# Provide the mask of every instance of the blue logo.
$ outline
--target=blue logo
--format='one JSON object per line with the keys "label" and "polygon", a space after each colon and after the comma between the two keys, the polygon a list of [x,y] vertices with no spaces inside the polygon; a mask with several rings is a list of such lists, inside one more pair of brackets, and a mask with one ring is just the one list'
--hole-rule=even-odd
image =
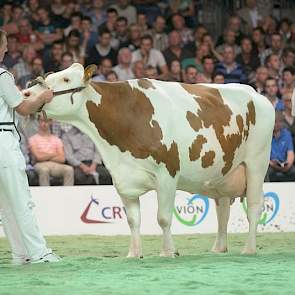
{"label": "blue logo", "polygon": [[197,194],[196,194],[191,197],[186,199],[186,203],[183,205],[176,205],[173,211],[174,214],[177,220],[184,225],[189,226],[195,226],[201,223],[205,218],[208,213],[209,207],[209,201],[207,197]]}

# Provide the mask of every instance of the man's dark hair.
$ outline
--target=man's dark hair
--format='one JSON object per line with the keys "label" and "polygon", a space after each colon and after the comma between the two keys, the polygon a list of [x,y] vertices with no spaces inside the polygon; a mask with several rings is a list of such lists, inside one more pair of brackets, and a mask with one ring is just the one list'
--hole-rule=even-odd
{"label": "man's dark hair", "polygon": [[289,72],[293,75],[295,75],[295,68],[290,66],[291,67],[285,67],[282,72],[282,73]]}
{"label": "man's dark hair", "polygon": [[108,8],[106,12],[108,13],[106,14],[112,13],[116,13],[114,14],[118,15],[118,11],[114,8]]}

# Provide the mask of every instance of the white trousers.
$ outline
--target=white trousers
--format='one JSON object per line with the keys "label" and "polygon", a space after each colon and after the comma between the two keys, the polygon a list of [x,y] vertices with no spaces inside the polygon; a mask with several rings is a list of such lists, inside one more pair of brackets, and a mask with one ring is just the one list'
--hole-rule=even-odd
{"label": "white trousers", "polygon": [[47,248],[46,243],[38,227],[32,211],[33,204],[31,198],[27,177],[25,170],[25,160],[21,152],[17,138],[10,132],[4,132],[0,131],[0,211],[3,227],[11,248],[13,259],[17,262],[21,262],[30,259],[35,260],[40,258],[51,251]]}

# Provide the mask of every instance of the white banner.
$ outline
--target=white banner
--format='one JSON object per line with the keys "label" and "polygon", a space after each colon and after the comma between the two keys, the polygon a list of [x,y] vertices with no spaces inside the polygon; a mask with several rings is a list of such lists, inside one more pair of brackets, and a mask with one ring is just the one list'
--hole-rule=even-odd
{"label": "white banner", "polygon": [[[75,235],[86,234],[109,235],[129,235],[129,229],[124,208],[114,186],[81,186],[65,187],[59,186],[57,187],[30,187],[35,205],[34,211],[43,234],[48,235]],[[189,194],[178,190],[173,215],[172,234],[214,233],[217,231],[217,225],[214,200],[198,195]],[[264,187],[265,197],[265,203],[264,210],[261,216],[259,227],[259,232],[282,232],[295,231],[295,183],[266,183]],[[161,230],[157,223],[157,201],[155,192],[150,192],[141,197],[141,209],[142,221],[141,230],[142,234],[160,234]],[[246,207],[246,202],[242,203],[237,198],[232,206],[229,224],[229,232],[236,233],[247,232],[248,224],[245,213]],[[0,225],[0,236],[4,235]]]}

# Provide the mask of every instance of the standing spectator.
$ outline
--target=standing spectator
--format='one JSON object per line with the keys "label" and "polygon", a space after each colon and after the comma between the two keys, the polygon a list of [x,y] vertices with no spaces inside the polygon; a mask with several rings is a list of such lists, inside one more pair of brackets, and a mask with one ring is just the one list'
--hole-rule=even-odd
{"label": "standing spectator", "polygon": [[177,60],[180,62],[185,59],[185,58],[190,57],[190,52],[186,49],[182,47],[181,38],[181,36],[179,32],[175,30],[174,30],[169,33],[168,40],[168,44],[169,44],[168,48],[164,51],[163,50],[163,54],[168,65],[170,68],[172,60]]}
{"label": "standing spectator", "polygon": [[160,15],[158,16],[157,16],[153,25],[153,28],[147,31],[147,34],[151,35],[153,39],[153,47],[158,50],[160,51],[164,51],[167,48],[168,44],[168,37],[165,31],[166,23],[166,21],[164,17]]}
{"label": "standing spectator", "polygon": [[73,56],[74,63],[75,62],[81,63],[83,66],[85,62],[85,58],[87,43],[88,40],[86,39],[83,40],[82,45],[80,41],[81,39],[81,35],[79,31],[75,29],[73,29],[68,35],[66,38],[65,42],[64,51],[70,52]]}
{"label": "standing spectator", "polygon": [[16,63],[18,63],[21,57],[21,53],[20,53],[16,35],[12,34],[14,35],[8,35],[7,38],[7,51],[4,57],[3,62],[3,63],[7,69],[11,69]]}
{"label": "standing spectator", "polygon": [[136,9],[133,5],[131,5],[129,0],[116,0],[117,4],[110,6],[113,8],[117,11],[119,16],[121,17],[125,17],[128,21],[129,24],[136,23],[137,14]]}
{"label": "standing spectator", "polygon": [[228,45],[224,48],[223,62],[218,63],[216,66],[215,71],[223,74],[225,79],[225,83],[246,83],[246,77],[243,71],[242,66],[235,61],[235,52],[233,47]]}
{"label": "standing spectator", "polygon": [[111,47],[111,34],[110,32],[106,30],[107,31],[102,31],[99,36],[99,40],[97,44],[89,50],[88,55],[87,53],[86,65],[92,64],[96,64],[96,65],[100,64],[101,60],[104,58],[108,58],[112,61],[112,65],[117,63],[116,54],[115,50]]}
{"label": "standing spectator", "polygon": [[285,67],[282,74],[282,80],[283,84],[281,90],[280,88],[280,93],[283,95],[293,91],[295,88],[295,68],[293,67]]}
{"label": "standing spectator", "polygon": [[189,65],[185,68],[184,75],[184,82],[189,84],[193,84],[197,83],[197,76],[198,72],[195,66],[191,65]]}
{"label": "standing spectator", "polygon": [[266,58],[265,63],[266,68],[267,66],[268,71],[268,75],[274,78],[279,81],[280,80],[280,76],[281,62],[279,56],[276,54],[271,54]]}
{"label": "standing spectator", "polygon": [[182,74],[181,65],[179,61],[180,60],[174,59],[176,60],[172,60],[170,64],[169,71],[167,79],[167,81],[181,82],[183,81]]}
{"label": "standing spectator", "polygon": [[262,15],[258,10],[256,0],[246,0],[246,7],[243,8],[238,11],[238,14],[242,21],[242,25],[243,31],[245,34],[249,34],[252,30],[254,28],[258,26],[262,20]]}
{"label": "standing spectator", "polygon": [[22,56],[17,63],[13,66],[12,71],[15,75],[17,82],[18,84],[18,82],[21,78],[30,74],[32,69],[32,62],[33,60],[36,56],[36,52],[34,48],[29,45],[28,45],[24,48]]}
{"label": "standing spectator", "polygon": [[276,112],[276,117],[272,141],[271,146],[271,151],[269,168],[267,174],[267,178],[271,181],[295,181],[295,177],[294,156],[294,149],[291,135],[290,131],[283,127],[283,117],[281,112]]}
{"label": "standing spectator", "polygon": [[59,177],[63,177],[63,185],[74,185],[74,172],[72,167],[64,164],[65,160],[63,145],[62,141],[57,137],[51,134],[50,129],[50,122],[39,116],[39,124],[38,133],[29,138],[29,147],[32,155],[35,161],[34,167],[39,177],[39,182],[40,186],[50,186],[50,176]]}
{"label": "standing spectator", "polygon": [[99,74],[93,77],[93,81],[104,81],[106,80],[106,76],[111,70],[112,72],[112,61],[108,58],[103,58],[98,68],[99,72]]}
{"label": "standing spectator", "polygon": [[27,87],[26,86],[29,81],[34,79],[38,77],[39,76],[43,76],[44,74],[43,62],[41,58],[40,57],[36,57],[32,60],[32,64],[31,71],[28,75],[22,77],[18,80],[18,84],[22,90],[23,89]]}
{"label": "standing spectator", "polygon": [[265,86],[265,82],[268,77],[268,70],[265,66],[261,66],[259,67],[258,67],[255,73],[255,77],[250,81],[250,85],[255,88],[256,91],[261,94],[264,92]]}
{"label": "standing spectator", "polygon": [[180,33],[182,39],[182,43],[185,45],[194,40],[193,34],[192,30],[188,28],[185,24],[185,22],[184,18],[181,14],[177,13],[173,15],[172,14],[171,20],[172,24],[172,28]]}
{"label": "standing spectator", "polygon": [[52,47],[49,51],[45,52],[43,58],[44,70],[45,72],[49,72],[53,71],[54,72],[59,70],[61,65],[61,59],[63,52],[64,43],[60,41],[55,41],[52,46]]}
{"label": "standing spectator", "polygon": [[92,140],[85,134],[75,127],[72,127],[68,132],[63,135],[62,139],[64,143],[65,150],[65,154],[67,162],[74,167],[75,184],[81,185],[94,184],[112,184],[111,176],[107,170],[103,165],[101,157],[96,148]]}
{"label": "standing spectator", "polygon": [[132,68],[134,75],[134,76],[136,79],[140,79],[144,77],[144,64],[142,60],[137,60],[139,61],[134,62]]}
{"label": "standing spectator", "polygon": [[271,36],[271,47],[267,49],[263,52],[261,56],[262,60],[262,63],[265,63],[268,56],[272,54],[276,54],[280,59],[282,55],[283,47],[282,36],[278,33],[273,33]]}
{"label": "standing spectator", "polygon": [[260,61],[257,55],[255,55],[253,51],[251,39],[248,37],[244,37],[241,42],[241,53],[237,56],[236,60],[243,68],[245,74],[247,78],[247,80],[249,80],[253,77],[256,70],[260,64]]}
{"label": "standing spectator", "polygon": [[113,71],[117,74],[118,78],[118,80],[125,80],[132,79],[135,77],[134,76],[131,65],[132,55],[131,51],[127,48],[121,48],[118,53],[118,65],[116,65],[113,69]]}
{"label": "standing spectator", "polygon": [[276,111],[283,111],[284,109],[284,104],[282,100],[278,98],[278,84],[276,79],[272,77],[268,77],[265,82],[265,85],[264,94],[270,101],[273,105]]}
{"label": "standing spectator", "polygon": [[153,41],[151,36],[150,35],[146,35],[141,38],[141,44],[140,49],[137,50],[132,53],[132,63],[133,63],[139,60],[142,60],[145,66],[151,66],[160,69],[162,77],[166,77],[168,73],[168,70],[166,62],[164,57],[163,54],[159,51],[153,48]]}

